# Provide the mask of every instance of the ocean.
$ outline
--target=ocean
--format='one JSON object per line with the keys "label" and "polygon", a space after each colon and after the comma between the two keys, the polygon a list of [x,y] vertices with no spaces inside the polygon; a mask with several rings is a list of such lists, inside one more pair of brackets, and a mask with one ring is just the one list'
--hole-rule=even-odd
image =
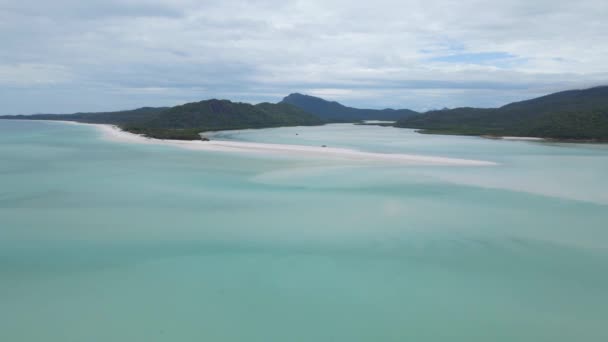
{"label": "ocean", "polygon": [[237,153],[189,150],[163,144],[139,144],[106,140],[96,127],[50,122],[0,120],[0,341],[350,341],[608,341],[608,145],[493,140],[476,137],[425,135],[406,129],[346,124],[217,132],[213,140],[347,148],[370,152],[410,154],[494,162],[494,166],[402,164],[375,160],[348,160],[289,154]]}

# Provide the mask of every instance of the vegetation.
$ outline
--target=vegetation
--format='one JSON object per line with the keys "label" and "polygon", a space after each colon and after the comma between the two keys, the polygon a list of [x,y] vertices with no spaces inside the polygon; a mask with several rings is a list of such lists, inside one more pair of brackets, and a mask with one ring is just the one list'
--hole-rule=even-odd
{"label": "vegetation", "polygon": [[321,124],[319,118],[289,105],[264,103],[257,105],[253,105],[245,103],[237,103],[226,100],[218,100],[214,99],[173,107],[161,113],[153,119],[136,123],[140,126],[152,128],[161,128],[182,129],[199,127],[205,130],[216,130],[250,128]]}
{"label": "vegetation", "polygon": [[597,87],[592,89],[567,91],[553,94],[526,101],[512,103],[499,108],[482,109],[478,108],[459,108],[448,110],[431,111],[426,113],[398,120],[395,126],[421,129],[423,133],[504,136],[520,136],[539,137],[566,140],[583,140],[608,141],[608,87]]}
{"label": "vegetation", "polygon": [[200,139],[199,132],[238,129],[276,127],[283,126],[318,125],[322,124],[321,120],[313,115],[289,105],[265,103],[254,105],[216,99],[186,104],[170,108],[147,120],[136,121],[121,127],[125,130],[154,138],[187,140]]}
{"label": "vegetation", "polygon": [[354,122],[354,125],[369,126],[373,126],[390,127],[394,127],[395,124],[394,121],[390,122],[370,122],[360,121],[358,122]]}
{"label": "vegetation", "polygon": [[180,140],[207,140],[202,138],[200,134],[202,132],[199,128],[187,129],[174,129],[152,128],[147,128],[136,126],[122,126],[121,128],[132,133],[142,135],[148,137],[157,139]]}
{"label": "vegetation", "polygon": [[530,100],[513,103],[499,108],[461,108],[430,111],[422,114],[407,110],[375,110],[350,108],[337,103],[306,95],[292,94],[286,97],[279,104],[265,103],[254,105],[215,99],[191,103],[168,108],[145,107],[126,111],[95,113],[21,115],[0,117],[8,119],[53,120],[63,120],[90,123],[115,124],[128,131],[154,138],[167,139],[194,140],[201,139],[199,133],[207,131],[306,125],[318,125],[328,122],[357,122],[363,120],[397,120],[396,124],[380,123],[373,124],[420,129],[422,133],[500,136],[525,136],[572,140],[608,141],[608,86],[561,92]]}
{"label": "vegetation", "polygon": [[143,120],[146,120],[159,114],[168,109],[165,107],[156,108],[152,107],[143,107],[138,109],[112,112],[83,113],[67,114],[47,114],[25,115],[4,116],[0,117],[4,119],[15,119],[38,120],[51,120],[72,121],[86,123],[109,124],[122,125]]}
{"label": "vegetation", "polygon": [[376,110],[372,109],[359,109],[345,106],[337,102],[327,101],[321,98],[295,93],[284,98],[281,103],[285,103],[290,104],[308,112],[316,115],[326,122],[355,122],[363,120],[388,120],[393,121],[418,114],[417,112],[407,109],[401,109],[397,110],[391,109]]}
{"label": "vegetation", "polygon": [[61,120],[91,123],[115,124],[130,132],[147,136],[152,138],[186,140],[201,140],[199,133],[207,131],[288,126],[313,125],[319,125],[323,123],[318,117],[285,103],[274,104],[270,103],[263,103],[256,105],[214,99],[165,108],[155,108],[147,107],[134,110],[114,112],[96,113],[56,114],[42,114],[27,116],[20,115],[1,117],[9,119],[52,120]]}

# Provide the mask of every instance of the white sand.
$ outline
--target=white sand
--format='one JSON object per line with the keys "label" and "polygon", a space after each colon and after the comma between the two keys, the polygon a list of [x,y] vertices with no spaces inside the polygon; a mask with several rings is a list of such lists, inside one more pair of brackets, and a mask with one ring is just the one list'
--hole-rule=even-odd
{"label": "white sand", "polygon": [[394,123],[397,121],[381,120],[363,120],[363,123],[370,124],[377,124],[390,123]]}
{"label": "white sand", "polygon": [[124,131],[113,125],[101,124],[88,124],[69,122],[64,123],[88,125],[96,127],[103,135],[105,139],[116,142],[154,144],[174,146],[186,149],[206,151],[252,153],[271,155],[294,156],[304,157],[325,158],[354,161],[380,161],[416,165],[440,165],[463,166],[487,166],[498,165],[493,162],[439,157],[404,154],[393,154],[365,152],[351,149],[341,148],[292,145],[212,140],[213,141],[189,141],[153,139]]}
{"label": "white sand", "polygon": [[534,137],[519,137],[509,136],[505,136],[501,138],[504,140],[525,141],[541,141],[545,140],[544,138]]}
{"label": "white sand", "polygon": [[485,135],[481,135],[482,138],[498,140],[519,141],[543,141],[547,140],[545,138],[535,137],[528,137],[508,136],[501,136]]}

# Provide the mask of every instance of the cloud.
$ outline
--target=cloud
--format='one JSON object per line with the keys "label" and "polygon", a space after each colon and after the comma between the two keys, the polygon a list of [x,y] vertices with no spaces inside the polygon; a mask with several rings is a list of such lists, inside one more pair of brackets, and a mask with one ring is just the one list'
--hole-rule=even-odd
{"label": "cloud", "polygon": [[[154,1],[132,0],[107,0],[103,1],[97,0],[88,1],[74,0],[41,1],[35,0],[22,0],[18,1],[4,1],[2,5],[3,12],[13,15],[18,15],[30,17],[44,17],[52,19],[65,19],[73,21],[83,21],[111,17],[180,17],[185,13],[178,5],[181,1]],[[185,4],[182,0],[181,5]]]}
{"label": "cloud", "polygon": [[[243,101],[276,101],[293,91],[323,95],[348,104],[369,107],[406,107],[420,109],[460,106],[494,106],[559,90],[608,83],[608,41],[604,38],[608,33],[608,2],[601,0],[552,0],[487,2],[479,0],[448,1],[426,0],[357,2],[342,0],[307,1],[285,0],[267,0],[259,1],[229,0],[218,2],[188,0],[56,0],[52,2],[1,0],[0,5],[0,99],[5,113],[58,112],[108,110],[147,105],[167,105],[213,97],[220,97]],[[38,101],[28,101],[34,95]]]}
{"label": "cloud", "polygon": [[510,63],[515,63],[516,61],[523,62],[525,61],[520,59],[515,56],[504,52],[483,52],[479,53],[460,53],[441,56],[436,56],[429,59],[429,61],[434,62],[456,63],[465,64],[492,65],[498,67],[508,67]]}
{"label": "cloud", "polygon": [[10,86],[22,87],[42,85],[50,85],[68,82],[72,76],[66,68],[60,65],[30,64],[0,65],[0,86],[12,87]]}

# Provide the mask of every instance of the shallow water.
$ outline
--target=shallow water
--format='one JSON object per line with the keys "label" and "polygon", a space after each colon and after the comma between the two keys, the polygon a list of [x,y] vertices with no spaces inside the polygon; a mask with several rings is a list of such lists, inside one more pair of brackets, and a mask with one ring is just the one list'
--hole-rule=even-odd
{"label": "shallow water", "polygon": [[498,167],[408,166],[364,162],[191,151],[168,146],[105,142],[93,127],[42,122],[0,121],[0,341],[541,341],[604,341],[608,339],[608,183],[608,148],[604,145],[500,141],[469,137],[421,135],[409,130],[370,126],[336,125],[222,132],[216,138],[246,141],[357,148],[365,151],[415,154],[494,161]]}

